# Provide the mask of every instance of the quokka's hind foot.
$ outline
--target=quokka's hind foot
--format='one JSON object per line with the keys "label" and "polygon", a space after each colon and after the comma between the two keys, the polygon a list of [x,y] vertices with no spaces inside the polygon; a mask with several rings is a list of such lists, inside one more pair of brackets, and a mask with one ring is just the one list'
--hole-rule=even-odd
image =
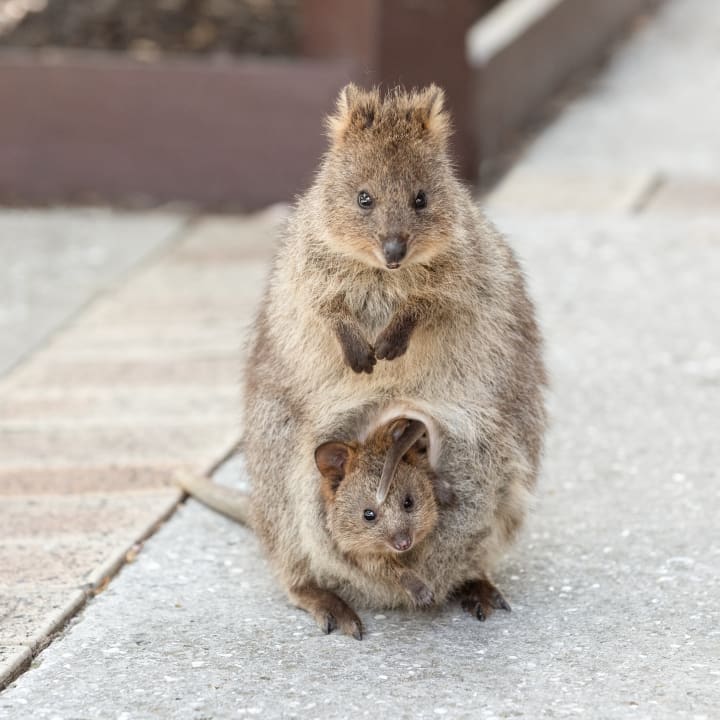
{"label": "quokka's hind foot", "polygon": [[322,631],[327,634],[338,628],[342,633],[361,641],[363,630],[361,620],[348,604],[335,594],[311,584],[291,589],[289,594],[293,603],[311,614]]}
{"label": "quokka's hind foot", "polygon": [[469,581],[463,585],[457,593],[463,609],[476,617],[482,622],[496,609],[500,609],[510,612],[512,608],[497,588],[486,577],[475,580]]}

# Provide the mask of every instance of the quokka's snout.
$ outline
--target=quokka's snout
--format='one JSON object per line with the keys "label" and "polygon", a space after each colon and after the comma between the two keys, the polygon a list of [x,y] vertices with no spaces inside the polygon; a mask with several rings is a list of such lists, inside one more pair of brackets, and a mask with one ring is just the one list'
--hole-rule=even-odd
{"label": "quokka's snout", "polygon": [[383,255],[388,269],[398,269],[405,258],[407,254],[409,241],[407,234],[403,233],[396,233],[387,235],[381,239],[380,243]]}

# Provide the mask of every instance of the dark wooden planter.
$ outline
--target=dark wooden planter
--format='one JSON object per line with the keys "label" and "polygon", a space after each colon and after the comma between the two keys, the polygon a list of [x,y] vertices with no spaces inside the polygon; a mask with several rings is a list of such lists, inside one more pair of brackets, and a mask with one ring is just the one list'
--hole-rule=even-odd
{"label": "dark wooden planter", "polygon": [[[184,201],[211,208],[253,209],[276,201],[289,201],[306,187],[325,145],[321,119],[332,108],[338,88],[350,80],[366,85],[422,85],[432,81],[445,87],[455,124],[454,151],[460,172],[469,180],[507,146],[508,138],[534,115],[545,100],[574,71],[597,58],[621,27],[655,0],[507,0],[472,27],[483,10],[495,4],[495,0],[390,0],[334,0],[331,13],[325,0],[302,0],[304,34],[301,59],[165,59],[147,64],[119,54],[5,52],[0,55],[0,202],[24,203],[85,202],[122,203]],[[542,10],[498,36],[491,31],[500,11],[509,4]]]}
{"label": "dark wooden planter", "polygon": [[324,145],[320,118],[331,108],[338,88],[355,76],[348,63],[315,61],[230,61],[218,63],[195,61],[163,61],[147,65],[122,56],[64,53],[54,60],[27,55],[3,56],[0,67],[0,198],[27,202],[66,201],[153,201],[182,200],[205,206],[254,207],[291,198],[305,187]]}
{"label": "dark wooden planter", "polygon": [[147,65],[121,55],[57,52],[51,56],[26,53],[0,54],[0,201],[31,202],[78,201],[190,201],[206,207],[253,208],[291,198],[307,185],[325,145],[321,119],[332,108],[337,91],[347,82],[420,85],[434,80],[446,88],[457,126],[456,155],[465,175],[471,179],[476,165],[469,90],[471,80],[464,53],[464,35],[483,7],[479,0],[391,0],[334,0],[331,13],[325,0],[303,0],[303,58],[258,60],[228,59],[218,63],[204,59],[162,60]]}

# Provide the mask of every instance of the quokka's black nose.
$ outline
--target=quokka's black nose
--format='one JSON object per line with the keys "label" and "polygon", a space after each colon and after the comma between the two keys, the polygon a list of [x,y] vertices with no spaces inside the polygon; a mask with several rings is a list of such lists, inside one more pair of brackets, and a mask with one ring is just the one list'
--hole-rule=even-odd
{"label": "quokka's black nose", "polygon": [[383,241],[382,248],[386,262],[389,267],[397,267],[407,253],[407,240],[399,236],[390,236]]}

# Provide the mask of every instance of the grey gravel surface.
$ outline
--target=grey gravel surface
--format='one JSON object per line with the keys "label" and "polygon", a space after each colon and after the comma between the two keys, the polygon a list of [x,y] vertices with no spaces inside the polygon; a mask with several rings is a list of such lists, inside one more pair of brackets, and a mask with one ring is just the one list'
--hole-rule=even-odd
{"label": "grey gravel surface", "polygon": [[[500,218],[524,257],[546,332],[553,389],[550,397],[553,420],[538,506],[523,540],[496,578],[514,608],[481,624],[455,607],[429,614],[364,611],[368,632],[363,642],[320,634],[308,616],[289,607],[273,580],[251,532],[190,501],[148,544],[143,552],[9,690],[0,696],[0,718],[57,718],[218,718],[254,715],[261,717],[483,717],[714,718],[720,695],[720,538],[719,534],[720,314],[720,252],[716,225],[707,222],[671,224],[623,218],[587,219]],[[236,482],[243,472],[239,463],[224,470],[222,481]]]}
{"label": "grey gravel surface", "polygon": [[107,210],[75,209],[40,211],[0,208],[0,376],[53,331],[66,322],[98,292],[106,288],[142,259],[168,242],[185,220],[177,215],[120,213]]}

